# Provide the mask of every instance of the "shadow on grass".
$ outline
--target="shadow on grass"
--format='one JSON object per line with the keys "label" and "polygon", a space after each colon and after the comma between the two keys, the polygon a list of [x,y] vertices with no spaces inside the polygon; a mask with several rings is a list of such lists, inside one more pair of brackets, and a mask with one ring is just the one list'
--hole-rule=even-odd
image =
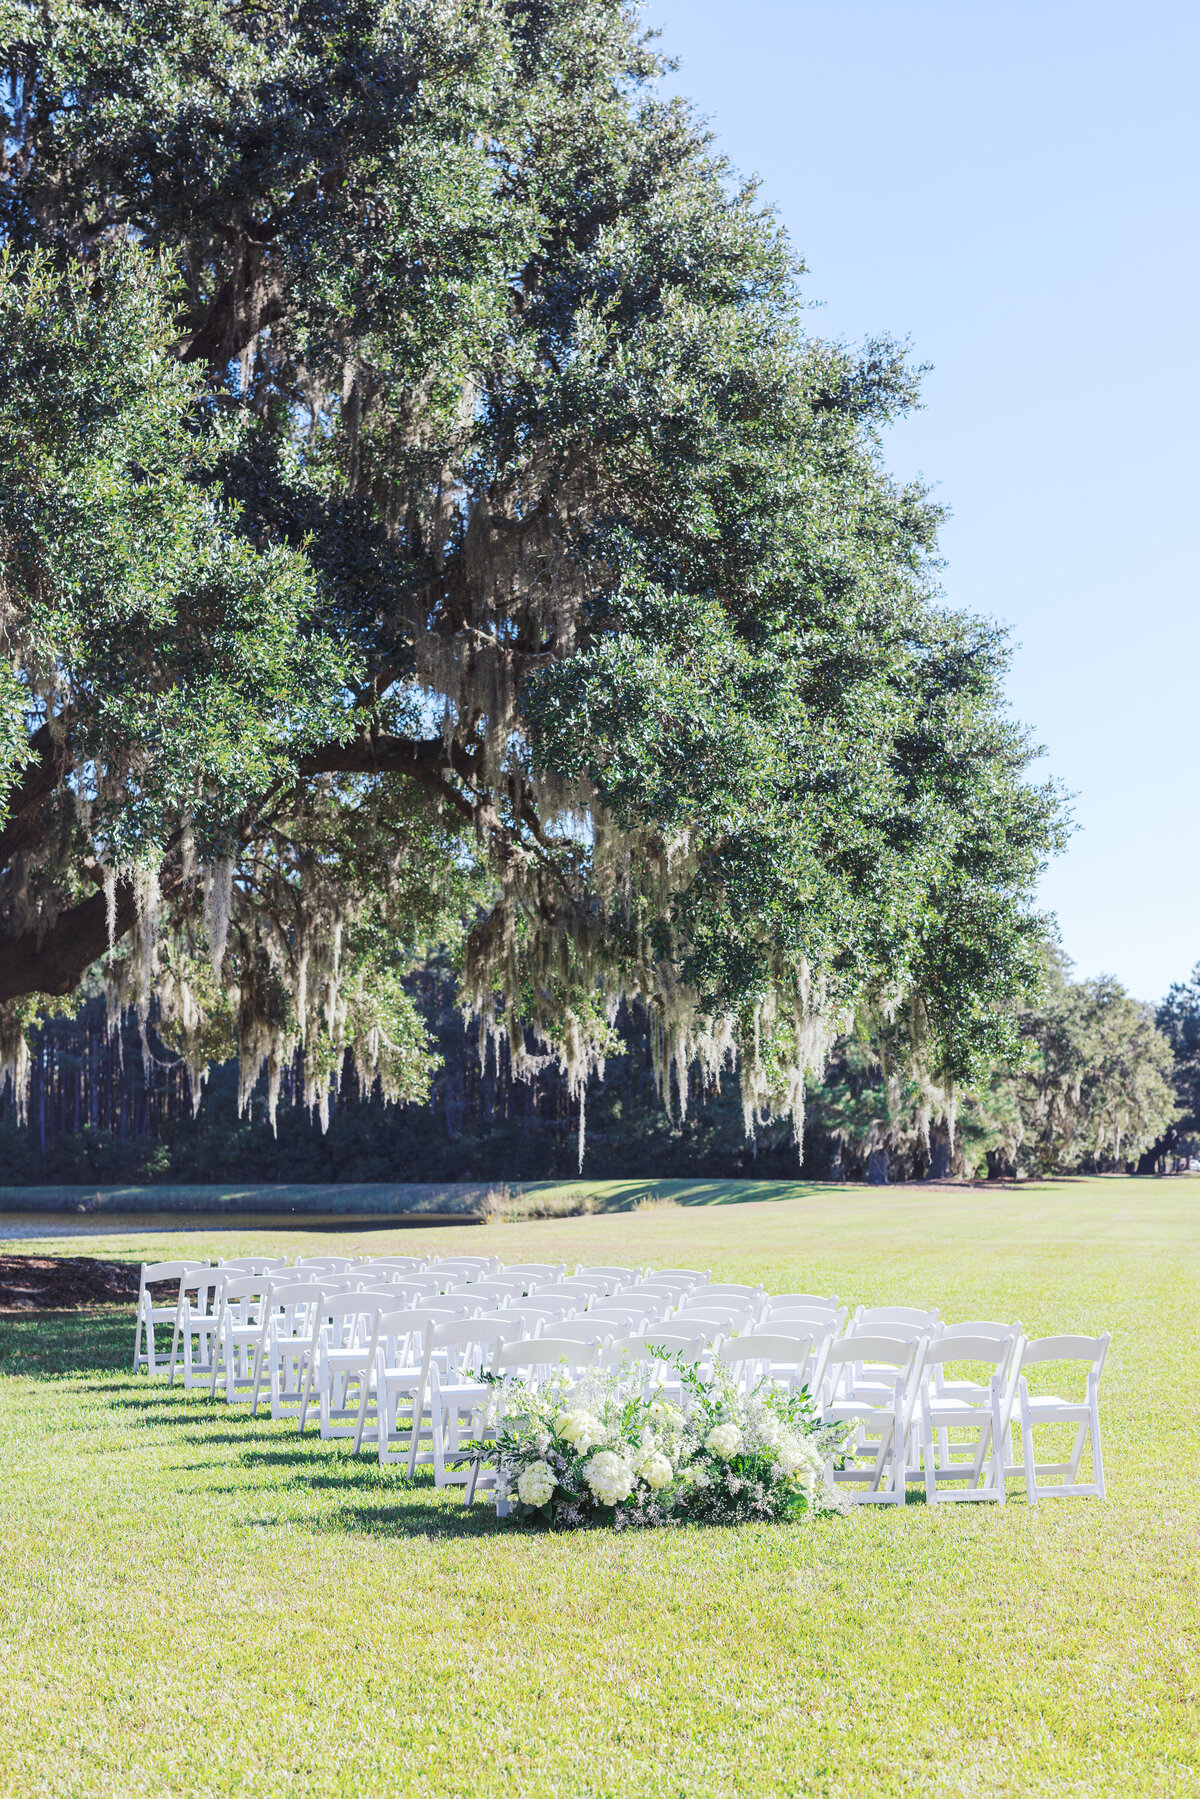
{"label": "shadow on grass", "polygon": [[[435,1489],[431,1470],[421,1469],[411,1485],[398,1468],[381,1468],[373,1455],[352,1457],[347,1439],[322,1440],[314,1430],[300,1436],[293,1421],[250,1416],[248,1409],[231,1410],[222,1400],[210,1400],[206,1392],[186,1392],[129,1372],[133,1308],[104,1307],[88,1313],[50,1313],[0,1319],[0,1374],[54,1382],[77,1376],[76,1390],[94,1396],[98,1407],[125,1414],[128,1424],[150,1428],[170,1426],[174,1439],[193,1453],[176,1467],[178,1498],[243,1495],[246,1487],[189,1483],[188,1477],[241,1469],[252,1481],[261,1516],[243,1521],[257,1529],[290,1528],[321,1536],[447,1540],[536,1534],[531,1527],[498,1520],[486,1494],[468,1509],[460,1487]],[[295,1516],[288,1506],[298,1489],[321,1500],[315,1515]],[[908,1504],[923,1504],[923,1494],[908,1492]],[[683,1527],[710,1530],[736,1527],[697,1525]],[[267,1515],[278,1504],[281,1516]]]}

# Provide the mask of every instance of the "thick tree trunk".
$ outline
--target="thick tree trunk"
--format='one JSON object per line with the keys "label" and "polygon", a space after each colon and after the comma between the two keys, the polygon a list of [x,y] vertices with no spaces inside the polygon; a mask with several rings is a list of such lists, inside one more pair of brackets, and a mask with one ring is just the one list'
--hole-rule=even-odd
{"label": "thick tree trunk", "polygon": [[867,1173],[868,1183],[872,1185],[889,1184],[888,1158],[886,1148],[881,1146],[873,1149],[870,1154]]}
{"label": "thick tree trunk", "polygon": [[930,1128],[928,1180],[941,1180],[949,1178],[952,1172],[952,1153],[948,1128],[944,1124]]}

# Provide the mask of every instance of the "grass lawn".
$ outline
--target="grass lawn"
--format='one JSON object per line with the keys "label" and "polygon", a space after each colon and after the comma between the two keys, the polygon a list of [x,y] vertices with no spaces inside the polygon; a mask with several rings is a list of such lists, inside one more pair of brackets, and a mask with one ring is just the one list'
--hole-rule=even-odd
{"label": "grass lawn", "polygon": [[[809,1189],[762,1204],[672,1207],[460,1231],[339,1233],[337,1248],[491,1247],[505,1259],[637,1260],[711,1266],[715,1276],[837,1292],[850,1300],[938,1303],[947,1317],[1020,1316],[1030,1333],[1113,1330],[1101,1401],[1110,1498],[1027,1505],[1014,1483],[1009,1506],[872,1508],[805,1526],[554,1537],[529,1533],[316,1439],[129,1376],[130,1310],[0,1320],[3,1552],[0,1700],[0,1792],[6,1794],[583,1795],[1164,1794],[1200,1791],[1200,1334],[1200,1183],[1105,1180],[1004,1191]],[[22,1251],[133,1257],[312,1247],[312,1232],[22,1239]]]}

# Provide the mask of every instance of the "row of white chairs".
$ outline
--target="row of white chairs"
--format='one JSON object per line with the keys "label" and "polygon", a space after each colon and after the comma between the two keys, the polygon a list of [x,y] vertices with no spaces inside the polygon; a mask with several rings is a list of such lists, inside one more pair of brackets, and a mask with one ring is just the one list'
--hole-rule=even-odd
{"label": "row of white chairs", "polygon": [[[835,1295],[767,1294],[761,1286],[712,1282],[708,1270],[588,1267],[569,1274],[563,1265],[529,1263],[503,1269],[493,1258],[325,1258],[241,1258],[217,1264],[167,1262],[142,1269],[133,1368],[167,1372],[153,1329],[171,1323],[170,1373],[257,1412],[266,1396],[274,1419],[294,1417],[302,1431],[314,1412],[323,1436],[351,1438],[355,1452],[373,1442],[382,1465],[431,1466],[438,1485],[462,1482],[474,1497],[478,1461],[470,1462],[493,1382],[618,1366],[626,1378],[662,1384],[664,1352],[721,1370],[744,1388],[764,1378],[808,1390],[826,1421],[855,1421],[853,1455],[828,1471],[856,1503],[903,1503],[910,1483],[921,1483],[928,1501],[1005,1500],[1007,1478],[1024,1476],[1028,1498],[1105,1493],[1097,1394],[1109,1337],[1026,1340],[1020,1325],[981,1321],[948,1327],[935,1309],[859,1306],[851,1317]],[[1053,1361],[1087,1363],[1085,1393],[1080,1401],[1029,1393],[1026,1370]],[[1038,1464],[1032,1430],[1043,1423],[1076,1427],[1066,1458]],[[174,1304],[155,1303],[151,1288],[177,1281]],[[1091,1441],[1092,1480],[1081,1479],[1082,1455]],[[987,1373],[984,1380],[960,1378],[966,1362]],[[1010,1454],[1013,1428],[1021,1433],[1021,1462]]]}

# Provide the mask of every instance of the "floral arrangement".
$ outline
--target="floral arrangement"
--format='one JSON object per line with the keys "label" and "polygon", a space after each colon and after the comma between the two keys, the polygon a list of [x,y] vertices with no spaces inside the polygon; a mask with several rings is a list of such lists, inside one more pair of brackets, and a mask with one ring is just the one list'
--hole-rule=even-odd
{"label": "floral arrangement", "polygon": [[[616,1372],[592,1375],[574,1386],[566,1374],[536,1388],[520,1382],[496,1389],[502,1408],[491,1439],[478,1452],[481,1461],[496,1465],[497,1512],[566,1529],[596,1524],[651,1527],[697,1521],[726,1523],[759,1520],[797,1520],[820,1512],[845,1510],[844,1497],[824,1478],[828,1459],[844,1457],[853,1439],[853,1425],[822,1426],[808,1391],[763,1381],[747,1395],[740,1392],[720,1367],[709,1377],[676,1358],[665,1357],[660,1379],[649,1385]],[[682,1406],[665,1396],[668,1378],[678,1390]]]}

